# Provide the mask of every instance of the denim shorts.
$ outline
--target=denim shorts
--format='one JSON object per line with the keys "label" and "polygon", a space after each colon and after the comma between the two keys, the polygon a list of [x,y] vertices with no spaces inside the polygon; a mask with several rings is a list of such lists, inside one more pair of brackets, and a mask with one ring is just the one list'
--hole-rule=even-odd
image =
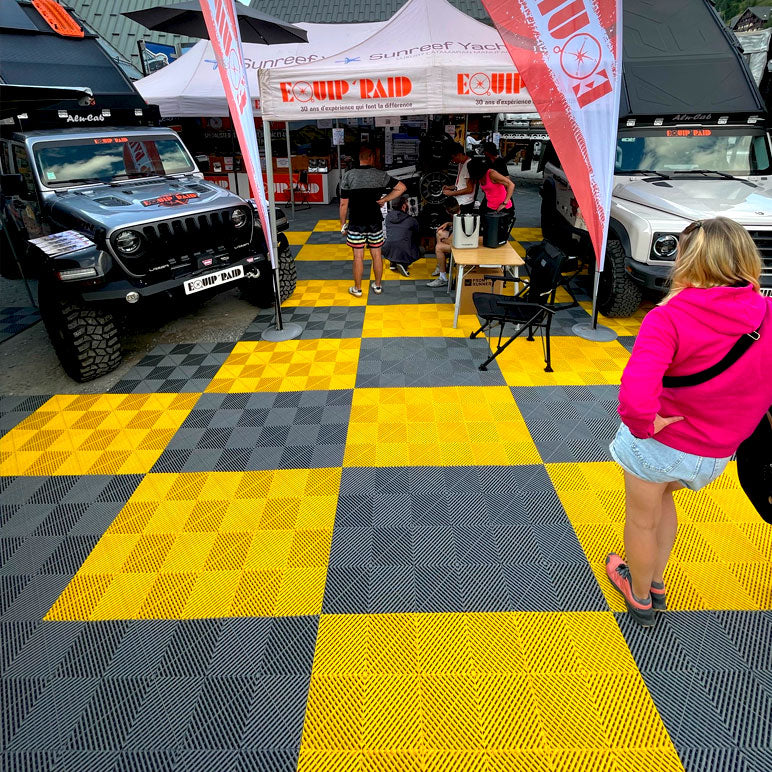
{"label": "denim shorts", "polygon": [[617,433],[610,446],[610,451],[613,458],[627,472],[640,479],[654,483],[677,482],[689,489],[696,491],[707,485],[722,474],[731,457],[717,459],[695,455],[671,448],[652,438],[640,439],[633,436],[625,424],[621,424]]}

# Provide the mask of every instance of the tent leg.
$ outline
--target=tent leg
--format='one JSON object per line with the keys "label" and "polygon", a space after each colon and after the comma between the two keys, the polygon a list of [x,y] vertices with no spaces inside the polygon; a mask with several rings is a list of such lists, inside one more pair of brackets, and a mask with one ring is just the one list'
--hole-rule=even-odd
{"label": "tent leg", "polygon": [[286,129],[286,142],[288,162],[289,188],[292,216],[293,222],[295,218],[295,202],[293,176],[293,170],[291,154],[290,129],[290,122],[286,121],[285,125]]}
{"label": "tent leg", "polygon": [[584,322],[573,325],[572,332],[579,337],[588,340],[599,342],[607,342],[615,340],[618,337],[616,331],[604,326],[598,326],[598,312],[597,303],[600,275],[600,271],[597,266],[594,272],[593,293],[593,306],[591,322],[589,323]]}
{"label": "tent leg", "polygon": [[273,268],[275,324],[275,329],[266,329],[260,337],[265,341],[276,342],[294,339],[302,333],[302,327],[294,322],[284,325],[282,317],[278,252],[278,236],[276,223],[275,202],[275,193],[273,175],[273,164],[270,131],[270,121],[263,119],[263,131],[265,154],[268,195],[268,202],[272,248],[271,261]]}

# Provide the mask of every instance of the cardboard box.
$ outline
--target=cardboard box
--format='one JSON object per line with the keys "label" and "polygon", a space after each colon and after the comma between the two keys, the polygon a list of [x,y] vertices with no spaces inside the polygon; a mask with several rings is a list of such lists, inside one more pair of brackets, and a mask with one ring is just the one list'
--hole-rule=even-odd
{"label": "cardboard box", "polygon": [[499,266],[465,266],[464,274],[461,289],[460,307],[459,314],[464,315],[472,315],[476,313],[473,301],[473,293],[480,292],[493,292],[497,294],[512,294],[512,283],[508,284],[506,292],[503,291],[503,282],[497,282],[492,286],[492,282],[483,278],[487,275],[494,276],[503,276],[503,269]]}

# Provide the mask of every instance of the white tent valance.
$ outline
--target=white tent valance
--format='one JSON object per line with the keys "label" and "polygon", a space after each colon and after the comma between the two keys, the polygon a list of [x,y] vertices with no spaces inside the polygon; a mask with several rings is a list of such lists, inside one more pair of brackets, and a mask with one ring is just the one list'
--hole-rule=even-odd
{"label": "white tent valance", "polygon": [[445,0],[409,0],[395,15],[368,38],[314,63],[261,69],[259,75],[262,116],[269,120],[291,120],[368,115],[417,115],[435,113],[531,113],[536,112],[497,30],[471,18]]}
{"label": "white tent valance", "polygon": [[[210,41],[202,40],[171,64],[136,82],[135,85],[146,102],[158,105],[163,117],[225,117],[229,115],[227,102]],[[369,37],[387,22],[355,24],[319,24],[303,23],[297,24],[308,32],[308,42],[269,46],[256,44],[242,44],[248,75],[250,92],[254,101],[259,98],[258,70],[281,66],[305,65],[320,60]],[[259,116],[260,112],[256,105],[254,113]]]}

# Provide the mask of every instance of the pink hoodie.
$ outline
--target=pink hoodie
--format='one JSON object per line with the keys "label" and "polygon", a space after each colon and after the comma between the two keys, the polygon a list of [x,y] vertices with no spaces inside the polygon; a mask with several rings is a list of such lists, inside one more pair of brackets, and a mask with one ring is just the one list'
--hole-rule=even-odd
{"label": "pink hoodie", "polygon": [[[653,437],[653,419],[658,412],[662,417],[683,416],[685,420],[671,424],[655,435],[658,441],[672,448],[700,456],[719,458],[731,456],[742,441],[750,435],[772,403],[772,298],[763,297],[749,285],[743,287],[689,288],[682,291],[666,304],[655,308],[644,319],[629,362],[622,376],[618,412],[633,435],[639,438]],[[762,323],[761,338],[728,370],[699,386],[665,389],[661,383],[664,375],[687,375],[701,371],[719,362],[742,334],[755,330]]]}

